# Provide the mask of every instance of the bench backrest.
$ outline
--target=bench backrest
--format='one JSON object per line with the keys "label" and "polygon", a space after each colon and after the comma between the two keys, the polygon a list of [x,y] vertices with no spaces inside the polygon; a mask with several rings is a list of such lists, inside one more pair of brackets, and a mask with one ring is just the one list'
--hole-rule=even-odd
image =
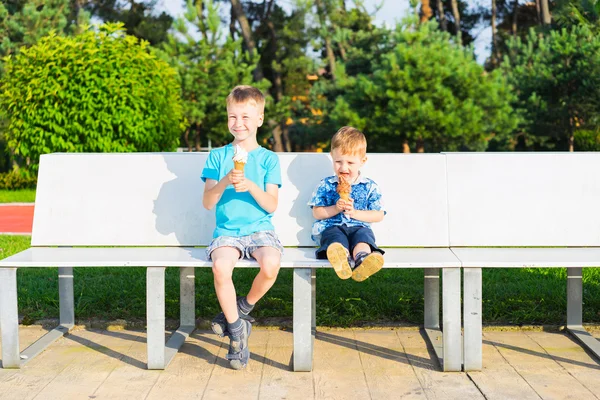
{"label": "bench backrest", "polygon": [[[41,157],[32,236],[32,246],[112,246],[202,246],[210,243],[214,226],[214,211],[207,211],[202,206],[203,183],[199,178],[208,153],[162,153],[84,154],[46,154]],[[380,246],[407,246],[440,247],[448,246],[448,214],[445,156],[440,154],[413,155],[391,154],[371,154],[363,172],[376,181],[382,189],[387,215],[383,222],[372,225]],[[315,153],[280,153],[283,185],[280,191],[280,202],[273,220],[278,234],[284,246],[314,246],[310,236],[313,219],[307,203],[320,179],[333,173],[329,154]]]}
{"label": "bench backrest", "polygon": [[446,153],[447,161],[450,246],[600,246],[600,153]]}

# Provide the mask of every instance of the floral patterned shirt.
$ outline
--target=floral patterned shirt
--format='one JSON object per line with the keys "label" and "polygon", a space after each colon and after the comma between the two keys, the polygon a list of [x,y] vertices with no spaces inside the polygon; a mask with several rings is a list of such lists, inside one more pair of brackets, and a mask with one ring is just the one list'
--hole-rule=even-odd
{"label": "floral patterned shirt", "polygon": [[[380,210],[385,212],[382,202],[382,196],[379,187],[376,182],[360,174],[358,180],[352,184],[350,197],[354,200],[354,208],[357,210]],[[314,192],[311,199],[308,204],[311,207],[325,207],[335,205],[340,197],[337,192],[338,180],[337,176],[333,175],[322,179],[320,183]],[[312,228],[312,239],[318,244],[320,244],[320,237],[322,232],[329,227],[338,225],[371,227],[369,223],[347,217],[344,213],[340,213],[330,218],[315,221]]]}

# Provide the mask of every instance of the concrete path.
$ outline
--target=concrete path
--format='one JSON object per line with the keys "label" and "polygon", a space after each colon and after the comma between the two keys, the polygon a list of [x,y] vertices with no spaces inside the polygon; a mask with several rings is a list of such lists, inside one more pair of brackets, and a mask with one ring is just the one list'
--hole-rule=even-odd
{"label": "concrete path", "polygon": [[[0,399],[261,399],[445,399],[578,399],[600,399],[600,364],[588,355],[567,336],[559,333],[535,332],[484,332],[484,371],[472,373],[444,373],[439,370],[419,331],[383,329],[371,330],[319,330],[315,343],[314,371],[307,373],[293,373],[290,368],[292,353],[292,333],[283,330],[255,328],[249,342],[253,358],[245,371],[232,371],[224,358],[227,348],[227,342],[205,332],[194,333],[165,371],[146,371],[145,333],[131,330],[109,331],[78,329],[54,344],[21,370],[0,370]],[[21,344],[25,347],[45,332],[41,327],[21,327]]]}

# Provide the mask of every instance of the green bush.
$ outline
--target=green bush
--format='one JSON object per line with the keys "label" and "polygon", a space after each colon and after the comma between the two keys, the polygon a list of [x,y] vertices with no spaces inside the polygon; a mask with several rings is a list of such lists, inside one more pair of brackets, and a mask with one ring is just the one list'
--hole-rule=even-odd
{"label": "green bush", "polygon": [[108,152],[167,151],[176,149],[183,126],[183,116],[177,72],[153,53],[148,43],[126,35],[120,24],[105,24],[97,31],[87,28],[82,34],[72,37],[65,37],[52,33],[44,37],[35,45],[22,51],[13,58],[6,58],[5,74],[0,87],[0,109],[5,111],[9,123],[6,133],[8,145],[17,157],[35,172],[41,154],[53,152]]}
{"label": "green bush", "polygon": [[26,172],[22,170],[13,170],[6,173],[0,173],[0,189],[16,190],[21,189],[36,189],[37,180],[35,175]]}

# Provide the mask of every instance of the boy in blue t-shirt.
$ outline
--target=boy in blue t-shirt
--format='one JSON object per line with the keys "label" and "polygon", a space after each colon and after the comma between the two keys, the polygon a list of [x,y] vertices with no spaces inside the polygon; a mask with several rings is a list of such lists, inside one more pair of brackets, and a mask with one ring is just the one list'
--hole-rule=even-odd
{"label": "boy in blue t-shirt", "polygon": [[378,186],[374,181],[364,176],[359,170],[367,160],[366,152],[367,144],[365,136],[355,128],[346,126],[341,128],[333,137],[331,143],[331,154],[335,175],[324,178],[320,183],[308,204],[312,209],[315,220],[312,232],[312,237],[320,247],[315,254],[318,259],[328,259],[340,279],[351,278],[356,281],[363,281],[380,270],[384,262],[384,251],[377,247],[374,235],[370,227],[370,223],[382,221],[385,214],[381,200],[382,196]]}
{"label": "boy in blue t-shirt", "polygon": [[[205,183],[203,206],[208,209],[216,208],[216,226],[211,243],[207,249],[207,257],[213,261],[214,287],[222,310],[213,320],[211,326],[217,335],[230,337],[229,351],[226,357],[234,369],[245,368],[249,360],[248,338],[251,332],[251,319],[248,315],[255,305],[274,284],[278,274],[283,248],[274,231],[271,218],[278,205],[278,191],[281,183],[280,161],[275,153],[260,146],[257,141],[257,129],[263,124],[265,99],[260,90],[250,86],[236,86],[227,98],[228,127],[235,140],[230,144],[211,151],[201,176]],[[238,260],[245,257],[257,259],[260,269],[247,296],[236,299],[236,293],[232,278],[233,270]]]}

